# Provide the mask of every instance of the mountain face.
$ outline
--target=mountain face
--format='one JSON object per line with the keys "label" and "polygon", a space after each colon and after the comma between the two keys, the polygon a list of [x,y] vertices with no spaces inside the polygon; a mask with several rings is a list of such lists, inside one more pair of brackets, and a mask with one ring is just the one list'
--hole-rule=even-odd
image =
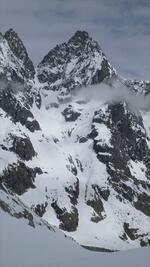
{"label": "mountain face", "polygon": [[48,53],[34,71],[33,65],[22,42],[13,30],[9,30],[5,35],[0,35],[0,122],[2,126],[0,137],[0,155],[1,159],[0,172],[1,196],[4,189],[18,197],[21,202],[50,224],[57,226],[68,235],[72,237],[80,244],[86,248],[101,251],[114,251],[150,245],[150,109],[140,110],[134,106],[126,98],[122,99],[116,97],[111,99],[103,97],[108,91],[110,94],[116,90],[116,83],[119,84],[120,91],[125,88],[130,93],[147,98],[149,97],[149,82],[128,81],[119,77],[116,71],[111,65],[97,42],[93,41],[86,32],[77,31],[73,37],[66,43],[57,46]]}

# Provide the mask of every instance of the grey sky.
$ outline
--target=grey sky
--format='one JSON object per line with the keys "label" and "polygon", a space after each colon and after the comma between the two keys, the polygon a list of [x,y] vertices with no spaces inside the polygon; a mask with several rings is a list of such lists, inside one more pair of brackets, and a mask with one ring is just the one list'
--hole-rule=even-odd
{"label": "grey sky", "polygon": [[4,32],[10,27],[15,29],[19,34],[26,46],[30,56],[35,63],[39,62],[48,51],[57,44],[68,40],[74,33],[78,29],[88,31],[93,38],[98,41],[110,61],[120,74],[127,77],[150,80],[150,1],[148,0],[63,0],[0,0],[0,31]]}

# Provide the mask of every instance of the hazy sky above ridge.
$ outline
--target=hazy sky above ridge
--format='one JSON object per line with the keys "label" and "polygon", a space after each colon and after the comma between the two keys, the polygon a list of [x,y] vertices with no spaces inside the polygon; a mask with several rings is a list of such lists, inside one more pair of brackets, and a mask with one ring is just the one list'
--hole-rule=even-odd
{"label": "hazy sky above ridge", "polygon": [[85,30],[100,44],[108,59],[121,75],[127,78],[146,79],[146,80],[150,79],[150,0],[75,0],[77,1],[69,0],[0,0],[0,30],[3,34],[7,29],[12,28],[19,34],[25,45],[32,60],[36,63],[40,61],[47,52],[57,44],[66,41],[74,34],[76,30]]}

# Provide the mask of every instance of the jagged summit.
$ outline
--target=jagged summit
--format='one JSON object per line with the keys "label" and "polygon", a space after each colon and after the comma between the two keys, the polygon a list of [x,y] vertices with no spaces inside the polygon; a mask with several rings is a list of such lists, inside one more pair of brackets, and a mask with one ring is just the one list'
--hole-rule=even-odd
{"label": "jagged summit", "polygon": [[64,92],[72,90],[72,89],[90,84],[97,83],[101,82],[106,79],[111,79],[116,73],[116,72],[107,59],[97,42],[92,39],[87,32],[83,31],[78,31],[67,41],[69,42],[58,45],[48,53],[37,67],[38,78],[41,83],[47,83],[47,88],[54,90],[58,90],[62,87]]}
{"label": "jagged summit", "polygon": [[84,31],[81,31],[77,30],[74,35],[70,38],[68,42],[79,42],[88,41],[86,40],[91,39],[89,36],[88,32]]}
{"label": "jagged summit", "polygon": [[34,67],[32,62],[28,55],[27,51],[22,41],[19,37],[17,33],[12,29],[9,29],[4,35],[4,37],[7,41],[11,50],[16,57],[23,62],[24,67],[25,65],[26,70],[26,74],[27,78],[33,78],[35,73]]}
{"label": "jagged summit", "polygon": [[99,44],[94,40],[93,39],[89,34],[88,32],[84,31],[78,31],[80,30],[76,31],[74,35],[69,39],[68,44],[71,44],[78,47],[79,45],[80,47],[80,48],[88,44],[89,46],[91,45],[92,47],[96,47],[97,49],[98,50],[102,52],[103,54],[104,56],[104,54]]}

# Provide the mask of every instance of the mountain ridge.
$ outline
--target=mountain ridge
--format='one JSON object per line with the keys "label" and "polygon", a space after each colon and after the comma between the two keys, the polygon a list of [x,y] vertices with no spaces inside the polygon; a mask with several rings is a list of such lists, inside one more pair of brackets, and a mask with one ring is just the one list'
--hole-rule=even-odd
{"label": "mountain ridge", "polygon": [[[38,68],[41,64],[45,62],[45,58],[47,58],[48,54],[51,54],[52,52],[53,51],[59,47],[59,45],[57,45],[52,49],[50,49],[50,50],[46,56],[44,56],[40,63],[39,63],[36,65],[34,65],[32,61],[28,56],[27,50],[26,49],[22,41],[16,32],[11,28],[5,32],[4,35],[1,32],[1,38],[3,37],[9,44],[9,39],[11,39],[13,40],[13,38],[17,40],[18,45],[19,47],[19,43],[21,47],[19,49],[21,50],[22,47],[23,51],[24,49],[25,57],[27,57],[26,61],[29,61],[29,65],[31,66],[31,74],[27,74],[29,75],[33,78],[35,74],[35,68]],[[149,93],[149,87],[150,81],[137,80],[125,79],[121,77],[120,77],[122,82],[129,87],[132,87],[136,92],[137,90],[138,89],[134,87],[138,87],[140,88],[140,92],[143,92],[142,88],[144,89],[144,93]],[[80,40],[79,42],[82,40],[80,39],[93,41],[93,42],[97,48],[97,49],[101,51],[101,52],[105,59],[106,57],[104,53],[98,43],[91,38],[88,33],[89,32],[77,30],[73,36],[68,40],[68,43],[71,43],[74,40]],[[113,67],[111,67],[111,64],[108,62],[109,63],[111,68],[113,69],[113,75],[116,74],[118,78],[119,77],[116,71]],[[62,43],[60,46],[66,45],[67,43]],[[13,42],[12,43],[12,50],[13,48]],[[11,46],[11,42],[10,40],[10,44]]]}

